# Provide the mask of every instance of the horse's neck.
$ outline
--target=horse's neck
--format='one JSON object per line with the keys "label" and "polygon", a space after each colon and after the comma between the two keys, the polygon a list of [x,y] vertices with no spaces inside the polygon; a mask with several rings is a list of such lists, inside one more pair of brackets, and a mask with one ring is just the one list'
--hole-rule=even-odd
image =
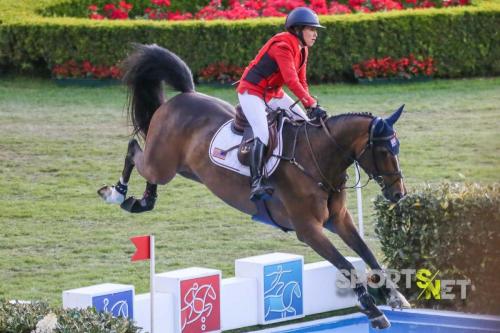
{"label": "horse's neck", "polygon": [[368,129],[372,119],[372,117],[365,115],[342,115],[344,116],[331,117],[326,124],[337,145],[331,142],[331,140],[327,139],[330,147],[330,154],[328,154],[333,160],[329,162],[333,165],[337,166],[335,173],[344,173],[346,170],[353,162],[352,158],[356,156],[357,150],[360,143],[365,141],[368,135]]}

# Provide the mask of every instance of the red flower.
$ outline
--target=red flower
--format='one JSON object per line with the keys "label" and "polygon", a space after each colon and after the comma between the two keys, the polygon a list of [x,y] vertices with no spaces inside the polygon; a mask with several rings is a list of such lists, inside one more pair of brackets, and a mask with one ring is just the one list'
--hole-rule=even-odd
{"label": "red flower", "polygon": [[90,14],[89,18],[91,19],[98,20],[103,20],[105,17],[102,15],[95,13],[91,13],[93,14]]}
{"label": "red flower", "polygon": [[119,7],[123,9],[124,11],[128,12],[132,9],[133,5],[125,2],[126,1],[120,1],[119,3]]}
{"label": "red flower", "polygon": [[309,8],[310,8],[316,12],[317,14],[322,15],[328,14],[328,8],[326,0],[311,0],[310,3]]}
{"label": "red flower", "polygon": [[388,57],[377,59],[372,58],[358,64],[354,64],[352,67],[354,75],[358,78],[396,77],[409,78],[413,76],[416,76],[421,74],[429,76],[435,73],[436,71],[432,58],[427,58],[422,61],[417,59],[412,53],[408,57],[404,57],[400,59],[395,59]]}
{"label": "red flower", "polygon": [[96,12],[98,9],[99,8],[95,5],[89,5],[88,7],[88,11],[89,10],[93,12]]}
{"label": "red flower", "polygon": [[329,12],[331,14],[345,14],[352,13],[351,9],[347,6],[343,4],[341,4],[335,1],[333,1],[330,3]]}
{"label": "red flower", "polygon": [[114,4],[110,3],[105,5],[104,5],[103,9],[105,12],[109,12],[115,10],[116,8]]}
{"label": "red flower", "polygon": [[165,7],[170,7],[171,3],[170,0],[151,0],[151,2],[152,4],[160,7],[164,6]]}

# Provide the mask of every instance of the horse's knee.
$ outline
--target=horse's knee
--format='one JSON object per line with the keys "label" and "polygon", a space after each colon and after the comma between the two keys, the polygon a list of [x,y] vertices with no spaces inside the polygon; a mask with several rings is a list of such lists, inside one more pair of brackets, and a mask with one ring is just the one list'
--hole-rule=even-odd
{"label": "horse's knee", "polygon": [[305,229],[307,230],[297,230],[296,233],[297,238],[300,242],[304,243],[309,244],[312,239],[314,238],[315,230]]}

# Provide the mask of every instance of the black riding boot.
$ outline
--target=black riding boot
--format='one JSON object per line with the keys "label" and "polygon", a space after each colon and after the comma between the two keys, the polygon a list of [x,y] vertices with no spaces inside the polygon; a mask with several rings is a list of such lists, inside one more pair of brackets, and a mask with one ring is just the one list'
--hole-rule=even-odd
{"label": "black riding boot", "polygon": [[261,200],[265,200],[269,199],[272,195],[274,190],[273,187],[267,184],[265,178],[263,177],[264,155],[265,145],[261,142],[259,138],[255,138],[251,153],[250,160],[250,164],[251,180],[252,182],[251,187],[250,200],[255,201]]}

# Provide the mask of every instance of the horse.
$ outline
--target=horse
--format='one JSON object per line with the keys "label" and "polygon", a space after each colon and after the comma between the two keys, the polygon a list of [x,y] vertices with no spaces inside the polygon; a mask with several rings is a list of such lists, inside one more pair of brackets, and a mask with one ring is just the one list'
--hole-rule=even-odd
{"label": "horse", "polygon": [[[97,191],[106,202],[121,204],[127,211],[140,212],[152,209],[155,203],[157,185],[165,185],[178,174],[203,184],[215,195],[231,206],[246,214],[253,215],[257,213],[257,205],[249,199],[250,189],[249,178],[215,165],[210,161],[208,151],[211,139],[222,124],[234,117],[236,109],[225,101],[196,91],[191,71],[184,61],[172,52],[155,44],[149,45],[138,44],[124,62],[124,82],[129,86],[129,116],[134,128],[133,134],[141,136],[144,140],[144,151],[136,139],[130,140],[120,181],[116,186],[106,186]],[[384,198],[396,203],[407,194],[398,158],[399,142],[393,127],[403,111],[403,106],[386,119],[363,113],[344,114],[333,116],[314,124],[307,121],[301,123],[285,122],[283,130],[284,153],[277,169],[268,179],[275,189],[273,196],[265,204],[275,223],[282,229],[295,231],[298,240],[306,244],[342,272],[354,272],[354,267],[336,248],[324,233],[324,229],[333,231],[374,270],[383,271],[376,258],[358,233],[346,205],[346,169],[356,163],[380,185]],[[375,328],[387,328],[391,323],[377,307],[373,298],[359,282],[353,289],[358,298],[359,306]],[[134,167],[147,182],[144,196],[140,200],[130,197],[126,199],[126,186]],[[392,307],[409,307],[407,300],[393,286],[385,290],[386,299]],[[163,94],[164,83],[180,93],[167,100]]]}

